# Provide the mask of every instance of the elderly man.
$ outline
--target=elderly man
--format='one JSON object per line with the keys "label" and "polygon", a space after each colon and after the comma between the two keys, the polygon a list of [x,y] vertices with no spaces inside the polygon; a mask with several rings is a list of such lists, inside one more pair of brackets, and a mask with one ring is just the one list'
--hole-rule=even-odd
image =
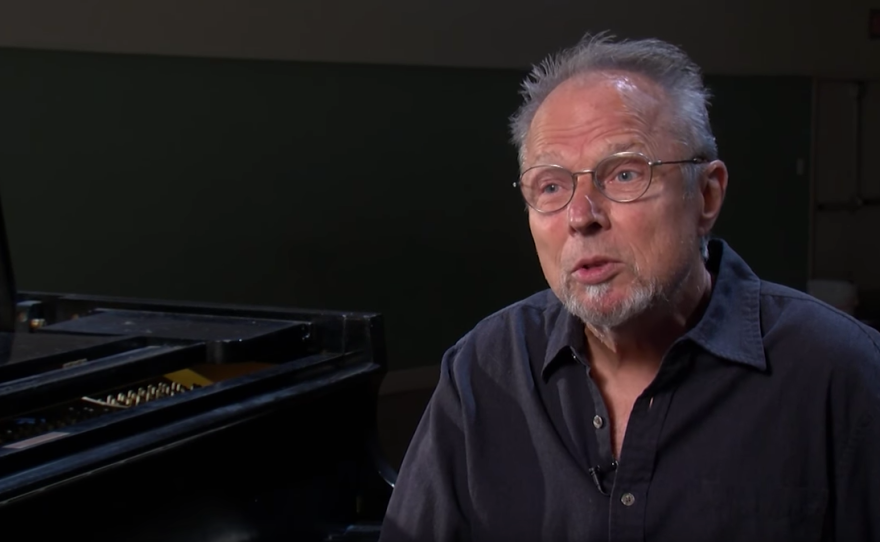
{"label": "elderly man", "polygon": [[588,39],[538,66],[524,85],[525,103],[511,120],[523,172],[519,180],[537,253],[550,288],[487,317],[448,351],[442,360],[440,380],[406,455],[383,525],[382,541],[762,541],[880,541],[880,333],[798,291],[760,280],[730,247],[721,240],[705,241],[722,207],[729,176],[714,144],[699,70],[681,50],[657,40],[617,42],[602,36]]}

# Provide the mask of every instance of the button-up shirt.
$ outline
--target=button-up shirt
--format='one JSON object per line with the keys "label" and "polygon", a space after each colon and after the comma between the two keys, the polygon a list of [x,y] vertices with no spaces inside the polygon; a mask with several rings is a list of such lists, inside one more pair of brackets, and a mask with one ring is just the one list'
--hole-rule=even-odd
{"label": "button-up shirt", "polygon": [[760,542],[861,541],[880,539],[880,334],[850,316],[796,290],[761,280],[725,242],[713,239],[707,266],[716,278],[711,297],[700,321],[668,348],[655,378],[634,403],[618,461],[612,454],[608,409],[591,376],[583,324],[568,313],[551,291],[541,292],[487,317],[445,353],[440,378],[403,461],[382,528],[382,542],[475,541]]}

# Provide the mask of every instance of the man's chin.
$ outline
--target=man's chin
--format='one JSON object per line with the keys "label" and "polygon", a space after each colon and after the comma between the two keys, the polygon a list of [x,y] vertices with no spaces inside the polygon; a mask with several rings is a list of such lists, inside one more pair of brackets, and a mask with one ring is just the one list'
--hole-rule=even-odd
{"label": "man's chin", "polygon": [[614,288],[610,282],[606,282],[598,285],[589,285],[591,286],[577,285],[572,292],[572,296],[579,305],[583,306],[585,310],[599,313],[614,312],[621,305],[625,305],[627,301],[628,295],[619,288]]}
{"label": "man's chin", "polygon": [[568,311],[582,320],[586,323],[590,324],[599,325],[604,327],[610,325],[620,323],[624,303],[616,302],[611,299],[597,299],[592,296],[575,295],[577,296],[569,296],[563,299],[563,303]]}
{"label": "man's chin", "polygon": [[616,288],[612,288],[609,282],[601,285],[588,287],[580,286],[573,291],[569,288],[560,298],[567,310],[587,324],[605,328],[620,326],[639,315],[649,307],[651,295],[649,291],[623,292]]}

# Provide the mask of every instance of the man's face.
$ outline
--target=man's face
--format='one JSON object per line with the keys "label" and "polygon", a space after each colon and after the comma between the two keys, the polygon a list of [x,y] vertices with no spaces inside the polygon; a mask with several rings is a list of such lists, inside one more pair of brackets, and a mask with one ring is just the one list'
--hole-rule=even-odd
{"label": "man's face", "polygon": [[[596,189],[589,174],[580,176],[572,201],[566,208],[551,214],[541,214],[529,208],[529,223],[546,281],[569,309],[588,323],[604,327],[615,327],[643,312],[659,299],[672,297],[699,259],[701,199],[699,194],[689,198],[682,167],[675,165],[654,167],[652,182],[647,192],[635,202],[619,203],[609,200]],[[593,169],[602,158],[621,150],[640,152],[653,160],[679,160],[691,158],[666,130],[668,108],[663,92],[648,80],[627,73],[608,73],[565,82],[551,93],[536,112],[526,140],[524,168],[540,164],[557,164],[573,171]]]}

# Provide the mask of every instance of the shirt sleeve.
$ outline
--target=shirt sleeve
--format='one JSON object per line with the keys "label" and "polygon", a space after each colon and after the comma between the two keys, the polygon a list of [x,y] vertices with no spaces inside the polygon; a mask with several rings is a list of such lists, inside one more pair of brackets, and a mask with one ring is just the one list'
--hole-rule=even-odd
{"label": "shirt sleeve", "polygon": [[836,473],[836,483],[834,505],[834,540],[842,542],[864,542],[880,540],[880,397],[874,403],[872,411],[866,413],[857,425]]}
{"label": "shirt sleeve", "polygon": [[383,523],[380,538],[380,542],[470,541],[470,531],[468,523],[467,471],[461,394],[453,376],[453,364],[461,356],[456,345],[443,356],[439,381],[411,441],[401,466],[389,503]]}

